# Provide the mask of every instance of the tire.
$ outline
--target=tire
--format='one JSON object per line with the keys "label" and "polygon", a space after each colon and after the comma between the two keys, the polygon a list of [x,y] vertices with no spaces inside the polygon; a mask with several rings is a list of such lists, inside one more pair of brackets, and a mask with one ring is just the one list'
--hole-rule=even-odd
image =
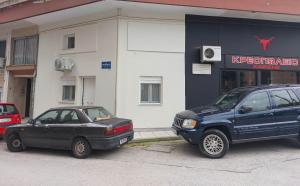
{"label": "tire", "polygon": [[76,158],[80,159],[84,159],[88,157],[91,153],[91,147],[89,143],[86,139],[82,138],[77,138],[73,141],[72,146],[72,155]]}
{"label": "tire", "polygon": [[226,154],[229,149],[229,142],[227,137],[222,131],[215,129],[210,129],[206,131],[205,131],[203,136],[201,139],[199,146],[200,150],[206,157],[214,159],[221,158]]}
{"label": "tire", "polygon": [[17,135],[13,134],[9,136],[7,142],[7,147],[9,151],[14,152],[18,152],[23,151],[23,146],[22,141],[20,137]]}

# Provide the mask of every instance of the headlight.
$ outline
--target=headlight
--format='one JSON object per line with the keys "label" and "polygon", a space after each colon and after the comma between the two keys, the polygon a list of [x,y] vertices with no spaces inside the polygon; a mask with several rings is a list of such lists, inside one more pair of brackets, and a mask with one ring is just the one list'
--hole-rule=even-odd
{"label": "headlight", "polygon": [[197,123],[197,121],[192,119],[185,119],[182,125],[183,128],[188,128],[192,129],[196,127]]}

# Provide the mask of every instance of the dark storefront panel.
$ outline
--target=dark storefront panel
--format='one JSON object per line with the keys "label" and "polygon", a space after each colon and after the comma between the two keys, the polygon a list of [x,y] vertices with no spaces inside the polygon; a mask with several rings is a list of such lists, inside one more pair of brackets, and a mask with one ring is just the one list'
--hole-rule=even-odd
{"label": "dark storefront panel", "polygon": [[[300,71],[300,43],[300,24],[294,23],[241,19],[237,19],[188,15],[186,17],[186,54],[185,58],[186,64],[186,105],[188,109],[196,106],[209,104],[224,92],[236,87],[257,85],[270,84],[299,83],[300,77],[298,71]],[[202,45],[215,46],[222,46],[222,62],[216,62],[212,64],[212,75],[200,75],[192,74],[192,63],[200,63],[200,49]]]}

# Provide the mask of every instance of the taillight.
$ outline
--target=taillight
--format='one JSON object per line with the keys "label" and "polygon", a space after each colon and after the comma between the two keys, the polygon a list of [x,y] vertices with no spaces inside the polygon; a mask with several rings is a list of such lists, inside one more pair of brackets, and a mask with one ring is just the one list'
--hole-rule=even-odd
{"label": "taillight", "polygon": [[132,123],[128,123],[128,124],[112,128],[107,128],[105,132],[105,135],[108,136],[115,136],[129,131],[133,130],[133,126]]}
{"label": "taillight", "polygon": [[12,118],[12,123],[19,124],[21,123],[21,116],[19,115],[13,115]]}

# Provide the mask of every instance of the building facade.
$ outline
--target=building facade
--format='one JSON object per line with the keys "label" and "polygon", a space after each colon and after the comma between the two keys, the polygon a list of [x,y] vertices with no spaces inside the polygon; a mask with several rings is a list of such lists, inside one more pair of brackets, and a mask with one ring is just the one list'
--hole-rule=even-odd
{"label": "building facade", "polygon": [[[185,109],[209,103],[225,92],[236,87],[276,83],[298,83],[298,37],[300,19],[295,8],[291,13],[286,7],[278,8],[278,0],[273,0],[270,5],[264,4],[266,12],[261,9],[261,3],[257,2],[256,6],[240,7],[241,2],[234,1],[222,5],[209,2],[177,1],[103,1],[83,0],[58,2],[57,0],[36,2],[30,1],[19,2],[18,6],[11,5],[0,13],[0,57],[5,58],[6,67],[3,71],[3,100],[16,103],[24,117],[34,117],[51,107],[79,105],[101,105],[118,116],[132,119],[136,128],[161,128],[170,127],[175,114]],[[221,61],[212,63],[201,63],[201,46],[220,46],[222,51]]]}

